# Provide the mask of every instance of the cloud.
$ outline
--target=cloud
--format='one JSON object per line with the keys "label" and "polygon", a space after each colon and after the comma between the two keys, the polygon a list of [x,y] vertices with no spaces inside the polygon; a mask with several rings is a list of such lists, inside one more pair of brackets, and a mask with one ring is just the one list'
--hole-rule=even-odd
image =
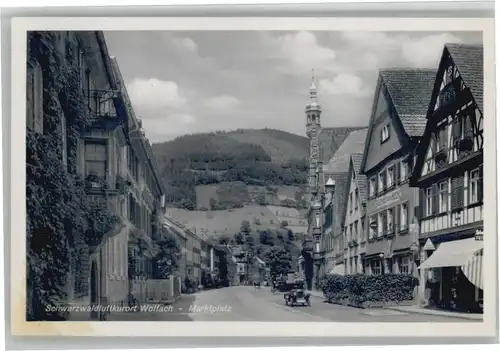
{"label": "cloud", "polygon": [[159,110],[167,108],[179,108],[184,106],[187,102],[185,98],[180,95],[178,85],[172,81],[163,81],[155,78],[145,79],[137,78],[132,80],[130,84],[127,85],[127,89],[133,104],[142,109],[153,110]]}
{"label": "cloud", "polygon": [[336,95],[366,95],[370,93],[370,91],[360,78],[358,76],[351,74],[338,74],[335,78],[331,79],[323,79],[319,81],[319,87],[321,91],[327,94]]}
{"label": "cloud", "polygon": [[270,39],[272,43],[278,51],[278,55],[283,59],[288,62],[288,66],[283,67],[290,73],[298,75],[310,72],[313,69],[329,69],[337,56],[336,51],[329,47],[322,45],[318,42],[317,37],[313,33],[306,31],[302,31],[292,34],[287,34],[274,38]]}
{"label": "cloud", "polygon": [[443,47],[446,42],[481,42],[481,34],[472,32],[401,32],[279,31],[185,31],[123,32],[115,31],[104,33],[110,54],[116,56],[123,76],[128,84],[129,94],[137,116],[142,117],[147,136],[153,141],[169,140],[182,134],[241,128],[275,128],[304,135],[305,123],[304,108],[309,99],[308,92],[313,68],[318,82],[318,96],[323,109],[322,123],[325,127],[360,125],[367,124],[373,100],[373,94],[379,69],[401,67],[436,67]]}
{"label": "cloud", "polygon": [[232,96],[227,95],[223,95],[221,96],[211,97],[204,102],[205,106],[217,111],[225,111],[230,110],[235,107],[241,103],[240,100]]}
{"label": "cloud", "polygon": [[195,41],[188,37],[178,38],[179,37],[175,37],[171,39],[174,46],[182,50],[188,51],[193,53],[197,53],[198,51],[198,46]]}
{"label": "cloud", "polygon": [[443,49],[443,45],[447,43],[459,43],[463,41],[452,34],[446,33],[434,35],[429,35],[416,40],[404,42],[401,44],[402,56],[404,59],[413,65],[419,67],[437,67]]}

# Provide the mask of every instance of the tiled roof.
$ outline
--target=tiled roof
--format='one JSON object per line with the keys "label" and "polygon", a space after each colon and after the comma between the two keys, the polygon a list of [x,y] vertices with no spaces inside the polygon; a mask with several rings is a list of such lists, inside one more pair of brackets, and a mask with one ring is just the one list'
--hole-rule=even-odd
{"label": "tiled roof", "polygon": [[425,129],[426,119],[426,115],[436,77],[437,69],[385,69],[380,71],[380,75],[386,87],[406,133],[410,136],[422,136]]}
{"label": "tiled roof", "polygon": [[362,159],[363,155],[362,153],[353,153],[355,154],[351,154],[351,158],[355,175],[356,183],[357,186],[359,191],[360,199],[361,203],[366,203],[367,195],[367,179],[365,175],[360,173]]}
{"label": "tiled roof", "polygon": [[469,87],[480,110],[483,111],[483,45],[477,45],[451,44],[446,44],[445,47],[450,54],[466,86]]}
{"label": "tiled roof", "polygon": [[319,141],[320,156],[323,162],[323,163],[327,163],[348,136],[350,132],[366,127],[335,127],[333,128],[322,128],[319,133],[318,137]]}
{"label": "tiled roof", "polygon": [[364,146],[366,139],[368,128],[364,126],[364,128],[356,130],[351,132],[328,162],[324,167],[324,172],[329,173],[348,172],[349,163],[350,159],[350,155],[354,153],[359,153],[363,152]]}
{"label": "tiled roof", "polygon": [[328,177],[329,177],[335,181],[335,192],[333,202],[334,209],[334,214],[336,217],[334,221],[333,236],[339,235],[342,233],[343,221],[345,219],[346,205],[347,199],[346,195],[347,191],[346,190],[349,185],[348,176],[348,172],[340,172],[336,173],[328,173]]}

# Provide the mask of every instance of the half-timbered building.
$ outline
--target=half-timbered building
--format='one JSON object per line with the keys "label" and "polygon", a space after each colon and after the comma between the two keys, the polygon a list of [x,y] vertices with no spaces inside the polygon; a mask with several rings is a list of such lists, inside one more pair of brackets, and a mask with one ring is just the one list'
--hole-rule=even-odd
{"label": "half-timbered building", "polygon": [[425,116],[437,70],[425,69],[385,69],[380,71],[370,122],[361,164],[361,172],[366,175],[368,192],[365,212],[367,236],[367,242],[365,252],[365,262],[366,273],[376,275],[391,273],[411,274],[416,276],[415,254],[418,250],[418,233],[414,225],[416,221],[414,214],[418,203],[418,190],[410,188],[409,179],[414,163],[416,147],[425,129]]}
{"label": "half-timbered building", "polygon": [[422,141],[418,148],[418,156],[414,172],[411,179],[411,185],[420,188],[420,257],[422,262],[419,267],[421,284],[420,292],[423,301],[447,308],[471,311],[481,309],[483,281],[481,268],[483,243],[475,233],[482,233],[483,224],[483,46],[448,44],[444,47],[428,110],[426,128]]}

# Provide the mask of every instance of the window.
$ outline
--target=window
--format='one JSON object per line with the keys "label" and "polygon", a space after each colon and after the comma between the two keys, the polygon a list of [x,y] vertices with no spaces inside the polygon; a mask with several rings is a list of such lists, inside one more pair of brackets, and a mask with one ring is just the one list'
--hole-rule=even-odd
{"label": "window", "polygon": [[355,209],[358,209],[359,205],[359,193],[358,189],[355,189],[354,199],[355,203]]}
{"label": "window", "polygon": [[106,164],[107,155],[106,144],[105,142],[101,142],[85,141],[85,175],[94,174],[103,179],[106,179],[106,175],[107,171]]}
{"label": "window", "polygon": [[87,71],[86,67],[84,54],[83,50],[79,49],[78,49],[77,53],[78,55],[78,59],[77,57],[79,70],[80,78],[80,88],[86,93],[87,93],[86,89],[88,81],[86,78]]}
{"label": "window", "polygon": [[364,218],[362,218],[360,222],[361,226],[361,232],[362,240],[363,242],[366,238],[366,235],[364,229]]}
{"label": "window", "polygon": [[442,213],[447,212],[448,208],[448,181],[444,181],[440,183],[439,184],[439,213]]}
{"label": "window", "polygon": [[400,164],[400,181],[402,182],[406,180],[408,176],[408,163],[406,160],[402,160]]}
{"label": "window", "polygon": [[428,187],[425,192],[426,210],[426,216],[431,216],[432,214],[432,187]]}
{"label": "window", "polygon": [[358,237],[359,233],[358,226],[358,221],[355,221],[354,224],[354,236],[353,240],[359,241],[359,235]]}
{"label": "window", "polygon": [[473,204],[479,201],[479,182],[480,180],[479,169],[475,169],[475,170],[470,171],[469,178],[469,204]]}
{"label": "window", "polygon": [[410,272],[410,260],[408,256],[403,256],[405,257],[400,257],[398,261],[399,261],[398,263],[399,273],[408,275]]}
{"label": "window", "polygon": [[381,131],[381,143],[383,143],[387,140],[388,140],[390,135],[389,130],[389,125],[387,124],[388,125],[384,125]]}
{"label": "window", "polygon": [[27,94],[27,126],[35,131],[39,133],[43,133],[43,86],[43,72],[41,67],[38,61],[34,66],[32,72],[28,71]]}
{"label": "window", "polygon": [[352,222],[349,226],[349,231],[348,242],[353,240],[353,226]]}
{"label": "window", "polygon": [[395,183],[395,168],[394,166],[390,166],[387,170],[387,188],[391,188]]}
{"label": "window", "polygon": [[371,274],[374,275],[381,275],[382,271],[381,266],[381,260],[372,260],[370,264],[371,268]]}
{"label": "window", "polygon": [[384,233],[386,229],[386,213],[385,211],[378,213],[378,237],[381,237]]}
{"label": "window", "polygon": [[378,179],[378,191],[379,193],[385,190],[386,180],[386,174],[385,170],[380,173],[379,172]]}
{"label": "window", "polygon": [[393,233],[394,231],[393,224],[394,214],[394,210],[392,209],[388,209],[387,212],[387,228],[386,233]]}
{"label": "window", "polygon": [[408,204],[406,203],[400,205],[400,231],[404,231],[408,229]]}
{"label": "window", "polygon": [[448,138],[447,139],[448,133],[448,129],[445,127],[441,127],[436,133],[436,152],[438,152],[446,149],[446,146]]}
{"label": "window", "polygon": [[376,190],[376,178],[374,177],[370,179],[369,184],[369,191],[370,197],[371,197],[375,196]]}
{"label": "window", "polygon": [[349,204],[350,212],[354,211],[353,210],[353,205],[354,207],[353,200],[353,195],[352,191],[349,195]]}

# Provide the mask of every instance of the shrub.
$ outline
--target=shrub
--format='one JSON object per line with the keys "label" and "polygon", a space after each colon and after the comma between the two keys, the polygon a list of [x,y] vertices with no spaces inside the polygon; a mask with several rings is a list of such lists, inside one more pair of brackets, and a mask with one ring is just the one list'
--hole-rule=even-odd
{"label": "shrub", "polygon": [[396,274],[388,274],[375,276],[358,274],[356,275],[327,275],[321,282],[321,288],[326,298],[330,301],[348,300],[352,303],[358,304],[374,302],[384,303],[391,302],[398,302],[412,300],[413,296],[413,290],[418,284],[418,279],[410,275]]}

